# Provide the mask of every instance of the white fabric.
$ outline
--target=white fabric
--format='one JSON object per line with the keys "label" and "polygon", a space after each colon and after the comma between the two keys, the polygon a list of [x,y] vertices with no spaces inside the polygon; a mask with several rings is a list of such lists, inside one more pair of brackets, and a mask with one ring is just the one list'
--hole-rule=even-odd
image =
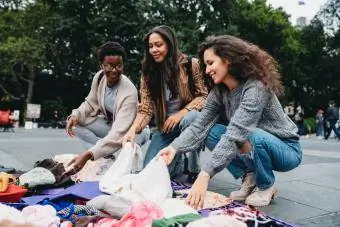
{"label": "white fabric", "polygon": [[119,219],[129,212],[131,207],[132,203],[129,199],[121,197],[109,195],[102,195],[94,198],[86,203],[86,205],[92,206],[100,210],[103,210],[108,213],[114,218]]}
{"label": "white fabric", "polygon": [[3,220],[7,219],[8,220],[15,221],[17,223],[23,224],[25,223],[25,219],[21,216],[21,212],[18,210],[14,208],[0,203],[0,221]]}
{"label": "white fabric", "polygon": [[36,227],[55,227],[59,226],[60,222],[60,218],[56,214],[56,210],[52,206],[48,205],[43,205],[45,206],[39,205],[27,206],[21,211],[9,206],[0,203],[0,221],[5,220],[9,220],[19,224],[32,224]]}
{"label": "white fabric", "polygon": [[55,227],[59,226],[60,222],[60,218],[58,217],[55,209],[50,205],[43,205],[45,206],[39,205],[35,205],[31,206],[28,206],[23,209],[21,213],[21,215],[26,219],[27,223],[34,224],[34,226],[39,227]]}
{"label": "white fabric", "polygon": [[[112,195],[124,197],[130,199],[134,203],[142,201],[151,201],[157,204],[161,204],[166,198],[172,196],[171,182],[167,166],[162,158],[158,159],[153,159],[140,173],[136,174],[131,174],[120,176],[116,173],[117,174],[112,173],[112,178],[110,179],[106,178],[101,181],[99,185],[100,190],[104,192]],[[117,160],[113,165],[117,164],[117,167],[122,166],[122,168],[126,167],[125,163],[121,163],[122,160]],[[117,168],[117,173],[119,170]]]}
{"label": "white fabric", "polygon": [[164,214],[164,218],[170,218],[176,216],[187,214],[198,214],[198,212],[194,209],[186,204],[184,200],[179,199],[175,198],[166,198],[160,206]]}
{"label": "white fabric", "polygon": [[116,160],[112,165],[106,172],[100,181],[99,186],[100,190],[109,194],[114,194],[111,190],[112,186],[116,180],[123,176],[140,171],[143,167],[142,152],[140,146],[134,143],[129,142],[124,145],[121,150]]}

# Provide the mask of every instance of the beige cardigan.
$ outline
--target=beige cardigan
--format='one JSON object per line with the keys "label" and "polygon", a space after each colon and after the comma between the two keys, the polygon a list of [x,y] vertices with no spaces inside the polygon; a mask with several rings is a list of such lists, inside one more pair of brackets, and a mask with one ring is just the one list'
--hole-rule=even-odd
{"label": "beige cardigan", "polygon": [[[89,149],[93,154],[94,160],[114,153],[122,147],[122,139],[132,124],[136,116],[138,103],[138,95],[137,90],[133,83],[123,74],[118,84],[117,95],[113,109],[111,112],[113,113],[112,120],[113,121],[112,126],[108,134],[103,138],[97,141],[95,145]],[[106,76],[103,76],[98,86],[98,79],[101,71],[97,72],[92,81],[91,90],[83,103],[78,108],[73,110],[70,116],[76,116],[78,119],[78,123],[83,126],[91,123],[101,114],[106,116],[106,112],[104,106],[104,101],[105,87],[107,83]]]}

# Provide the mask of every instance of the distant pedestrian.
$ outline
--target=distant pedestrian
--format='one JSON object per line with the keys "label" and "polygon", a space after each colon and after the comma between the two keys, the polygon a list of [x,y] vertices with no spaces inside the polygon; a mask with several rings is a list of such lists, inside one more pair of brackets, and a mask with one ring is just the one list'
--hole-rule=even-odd
{"label": "distant pedestrian", "polygon": [[338,108],[335,107],[335,102],[334,100],[330,100],[329,102],[329,106],[326,111],[325,118],[326,122],[325,135],[325,140],[327,140],[328,139],[330,135],[332,130],[334,131],[336,137],[340,140],[340,133],[336,128],[336,124],[339,119],[339,112]]}
{"label": "distant pedestrian", "polygon": [[316,135],[318,139],[322,139],[324,135],[324,111],[321,109],[320,108],[317,112],[316,117]]}
{"label": "distant pedestrian", "polygon": [[294,114],[294,119],[296,126],[297,124],[298,130],[297,134],[300,136],[306,136],[307,134],[307,130],[304,123],[304,117],[302,112],[296,112],[295,116]]}

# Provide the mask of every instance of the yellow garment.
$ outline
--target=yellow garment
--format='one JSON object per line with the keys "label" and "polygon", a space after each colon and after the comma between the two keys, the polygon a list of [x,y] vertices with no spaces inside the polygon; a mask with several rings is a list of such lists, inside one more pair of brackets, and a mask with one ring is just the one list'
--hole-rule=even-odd
{"label": "yellow garment", "polygon": [[0,193],[2,192],[6,192],[8,188],[8,184],[12,182],[15,182],[16,180],[16,178],[12,175],[4,172],[0,172]]}

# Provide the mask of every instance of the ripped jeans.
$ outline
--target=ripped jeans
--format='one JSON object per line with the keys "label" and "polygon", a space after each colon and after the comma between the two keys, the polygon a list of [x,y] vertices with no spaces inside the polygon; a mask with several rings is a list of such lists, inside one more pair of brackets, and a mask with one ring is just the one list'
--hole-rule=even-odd
{"label": "ripped jeans", "polygon": [[[228,171],[237,179],[242,176],[247,172],[253,172],[255,177],[255,183],[258,188],[263,190],[272,186],[275,181],[275,176],[273,171],[285,172],[294,169],[301,163],[302,157],[302,152],[298,138],[281,139],[261,129],[257,128],[252,133],[248,138],[248,139],[252,145],[252,151],[245,154],[238,153],[236,157],[227,167]],[[220,124],[215,124],[210,130],[206,140],[206,147],[212,151],[220,140],[221,136],[227,132],[228,126]]]}

